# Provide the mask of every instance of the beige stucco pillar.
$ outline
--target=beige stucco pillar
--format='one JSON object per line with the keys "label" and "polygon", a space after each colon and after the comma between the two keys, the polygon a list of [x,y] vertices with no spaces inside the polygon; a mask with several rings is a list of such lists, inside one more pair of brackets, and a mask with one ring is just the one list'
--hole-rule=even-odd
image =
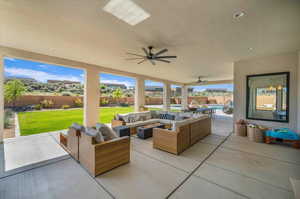
{"label": "beige stucco pillar", "polygon": [[182,97],[181,101],[182,109],[184,110],[188,108],[188,86],[182,86],[182,94],[181,92]]}
{"label": "beige stucco pillar", "polygon": [[100,79],[99,77],[100,75],[98,71],[93,69],[86,69],[85,73],[84,96],[84,125],[88,127],[96,126],[95,125],[98,121],[99,123],[99,108],[100,92],[100,88],[99,83],[100,85]]}
{"label": "beige stucco pillar", "polygon": [[163,110],[166,111],[170,111],[171,97],[171,87],[169,83],[164,83],[163,96]]}
{"label": "beige stucco pillar", "polygon": [[4,142],[3,141],[4,127],[4,61],[3,59],[4,57],[0,55],[0,86],[0,143]]}
{"label": "beige stucco pillar", "polygon": [[136,78],[135,95],[135,99],[134,104],[135,112],[139,112],[140,111],[140,107],[143,107],[145,104],[145,80],[143,78],[139,77]]}

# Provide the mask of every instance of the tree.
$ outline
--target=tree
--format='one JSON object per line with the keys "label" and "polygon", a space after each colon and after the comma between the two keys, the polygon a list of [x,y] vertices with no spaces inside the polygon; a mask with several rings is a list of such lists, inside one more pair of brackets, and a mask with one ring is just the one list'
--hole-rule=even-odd
{"label": "tree", "polygon": [[119,101],[120,98],[123,97],[123,92],[120,88],[116,88],[118,89],[114,90],[112,94],[113,98],[115,98],[116,99],[118,104],[120,104]]}
{"label": "tree", "polygon": [[24,84],[19,80],[11,80],[6,83],[4,89],[4,97],[7,102],[12,102],[13,106],[14,109],[15,107],[15,103],[18,98],[23,95],[26,90],[26,88]]}

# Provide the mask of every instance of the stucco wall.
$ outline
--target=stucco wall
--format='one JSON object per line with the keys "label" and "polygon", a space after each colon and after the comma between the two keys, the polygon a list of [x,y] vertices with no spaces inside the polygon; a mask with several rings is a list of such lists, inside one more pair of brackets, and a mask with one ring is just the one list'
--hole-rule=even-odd
{"label": "stucco wall", "polygon": [[[83,96],[77,97],[73,96],[42,96],[26,95],[21,97],[15,102],[15,106],[20,107],[20,106],[33,105],[39,104],[41,101],[45,100],[49,100],[53,101],[53,108],[60,108],[64,105],[69,105],[73,108],[75,106],[74,101],[78,98],[79,98],[83,101]],[[196,100],[200,103],[205,104],[209,103],[209,100],[215,101],[219,104],[223,104],[229,100],[233,100],[231,96],[221,97],[223,96],[217,96],[213,97],[189,97],[188,100],[189,104],[192,100]],[[160,97],[153,97],[149,98],[146,98],[146,104],[149,105],[160,105],[163,103],[163,99]],[[133,105],[134,103],[134,98],[132,97],[124,97],[119,99],[118,100],[119,103],[128,103],[129,105]],[[109,104],[117,104],[117,100],[111,97],[100,97],[101,100],[104,100],[109,102]],[[179,97],[175,98],[171,98],[171,103],[174,104],[179,104],[181,103],[181,99],[182,98]],[[9,103],[5,102],[5,107],[11,107],[13,103]]]}
{"label": "stucco wall", "polygon": [[262,57],[249,60],[239,61],[234,63],[234,102],[235,106],[234,111],[234,121],[237,121],[239,119],[246,119],[246,76],[248,75],[268,73],[283,72],[290,72],[290,115],[290,119],[289,123],[284,123],[263,121],[253,120],[247,120],[257,124],[264,125],[270,127],[287,127],[296,130],[297,128],[297,112],[298,104],[297,100],[298,94],[298,82],[297,78],[298,74],[298,66],[299,62],[298,53],[294,52],[295,53],[287,53],[271,56]]}

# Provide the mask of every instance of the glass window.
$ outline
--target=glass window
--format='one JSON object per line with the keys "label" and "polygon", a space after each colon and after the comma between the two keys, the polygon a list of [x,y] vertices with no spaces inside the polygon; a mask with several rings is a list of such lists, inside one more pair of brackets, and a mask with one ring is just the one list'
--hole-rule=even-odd
{"label": "glass window", "polygon": [[247,119],[264,120],[283,122],[288,122],[289,113],[288,110],[289,81],[289,75],[288,71],[283,73],[263,74],[257,75],[253,75],[247,76]]}

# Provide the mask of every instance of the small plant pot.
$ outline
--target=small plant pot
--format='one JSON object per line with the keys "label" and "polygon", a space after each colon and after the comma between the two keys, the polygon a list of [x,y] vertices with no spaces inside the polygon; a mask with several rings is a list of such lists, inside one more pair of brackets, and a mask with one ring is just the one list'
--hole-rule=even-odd
{"label": "small plant pot", "polygon": [[246,124],[235,124],[235,134],[238,136],[243,136],[243,137],[247,136],[247,128]]}
{"label": "small plant pot", "polygon": [[248,125],[247,128],[247,132],[249,140],[254,142],[263,143],[264,141],[264,136],[263,129],[258,126],[254,125]]}

